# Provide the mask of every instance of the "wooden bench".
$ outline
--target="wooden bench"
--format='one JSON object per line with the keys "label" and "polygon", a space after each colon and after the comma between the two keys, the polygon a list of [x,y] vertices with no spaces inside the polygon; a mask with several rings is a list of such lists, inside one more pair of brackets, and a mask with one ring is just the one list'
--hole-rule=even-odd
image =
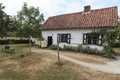
{"label": "wooden bench", "polygon": [[15,50],[10,48],[10,46],[6,45],[2,48],[2,52],[3,51],[10,53],[15,53]]}

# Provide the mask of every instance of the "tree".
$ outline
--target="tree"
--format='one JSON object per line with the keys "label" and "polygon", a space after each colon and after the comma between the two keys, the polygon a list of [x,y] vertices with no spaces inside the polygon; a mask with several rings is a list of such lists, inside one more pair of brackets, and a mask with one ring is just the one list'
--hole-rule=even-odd
{"label": "tree", "polygon": [[99,33],[103,35],[103,46],[104,50],[103,48],[104,56],[111,58],[114,58],[114,53],[115,53],[113,49],[114,42],[116,41],[117,37],[117,32],[118,34],[117,28],[113,28],[115,29],[102,29]]}
{"label": "tree", "polygon": [[0,37],[4,37],[7,36],[7,32],[11,27],[11,25],[10,16],[6,14],[3,10],[4,8],[5,10],[5,6],[2,6],[2,3],[0,3]]}
{"label": "tree", "polygon": [[118,24],[117,32],[119,32],[117,34],[120,38],[120,21]]}
{"label": "tree", "polygon": [[33,36],[34,37],[40,37],[41,35],[40,27],[42,24],[44,20],[44,18],[43,13],[42,15],[39,11],[39,8],[29,7],[28,9],[27,3],[24,3],[23,8],[22,6],[22,10],[19,11],[17,15],[17,19],[16,17],[17,21],[17,24],[20,25],[16,28],[18,28],[18,34],[17,32],[18,36],[23,37],[29,37],[29,35]]}

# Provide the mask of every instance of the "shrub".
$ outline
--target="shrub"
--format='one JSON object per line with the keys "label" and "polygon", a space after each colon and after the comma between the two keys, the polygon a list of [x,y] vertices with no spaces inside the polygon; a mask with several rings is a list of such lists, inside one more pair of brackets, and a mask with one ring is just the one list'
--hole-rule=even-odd
{"label": "shrub", "polygon": [[78,52],[79,51],[78,47],[71,46],[67,46],[65,44],[63,50],[71,51],[75,51]]}
{"label": "shrub", "polygon": [[[101,51],[96,48],[95,49],[88,47],[90,46],[83,47],[83,46],[79,44],[77,47],[69,46],[64,45],[64,48],[58,48],[61,50],[74,51],[78,52],[82,52],[90,54],[100,55],[108,58],[114,58],[114,54],[112,54],[116,52],[112,51],[111,51],[110,47],[106,46],[103,47],[105,48]],[[48,48],[55,50],[57,50],[57,45],[52,45]]]}
{"label": "shrub", "polygon": [[[29,43],[29,40],[14,40],[14,44],[25,44]],[[31,42],[32,44],[32,41]]]}
{"label": "shrub", "polygon": [[112,47],[116,47],[116,48],[120,47],[120,41],[117,41],[113,42],[113,43]]}
{"label": "shrub", "polygon": [[49,48],[49,49],[56,50],[57,50],[57,45],[51,45]]}
{"label": "shrub", "polygon": [[63,50],[70,50],[71,52],[72,48],[71,46],[67,46],[65,44]]}
{"label": "shrub", "polygon": [[85,47],[85,52],[91,54],[91,50],[92,51],[90,47],[88,46]]}
{"label": "shrub", "polygon": [[0,40],[0,44],[9,44],[9,41],[7,40]]}
{"label": "shrub", "polygon": [[[19,40],[9,39],[7,40],[0,40],[0,44],[28,44],[29,42],[29,40]],[[31,40],[31,42],[32,42],[32,41]]]}
{"label": "shrub", "polygon": [[102,52],[103,52],[103,56],[106,57],[111,58],[115,58],[114,55],[115,57],[115,53],[112,48],[108,45],[103,45],[104,48]]}
{"label": "shrub", "polygon": [[103,52],[99,50],[96,48],[95,48],[93,53],[99,55],[103,55]]}
{"label": "shrub", "polygon": [[80,52],[81,50],[82,52],[82,47],[83,49],[82,44],[78,44],[77,50]]}

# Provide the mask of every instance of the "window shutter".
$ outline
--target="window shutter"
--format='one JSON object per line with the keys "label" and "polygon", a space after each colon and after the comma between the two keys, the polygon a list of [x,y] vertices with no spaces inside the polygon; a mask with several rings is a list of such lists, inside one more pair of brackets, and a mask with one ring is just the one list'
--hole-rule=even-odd
{"label": "window shutter", "polygon": [[71,34],[67,34],[67,39],[68,37],[67,41],[70,45],[71,41]]}
{"label": "window shutter", "polygon": [[86,44],[87,42],[87,35],[85,34],[83,34],[83,44]]}
{"label": "window shutter", "polygon": [[102,35],[99,35],[98,38],[98,45],[102,45]]}

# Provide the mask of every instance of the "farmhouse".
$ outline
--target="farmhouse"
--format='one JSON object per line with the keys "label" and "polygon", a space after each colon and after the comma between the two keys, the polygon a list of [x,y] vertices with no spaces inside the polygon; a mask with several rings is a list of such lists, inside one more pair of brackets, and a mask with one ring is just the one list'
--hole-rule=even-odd
{"label": "farmhouse", "polygon": [[42,30],[42,34],[43,38],[47,41],[48,46],[52,45],[53,44],[57,45],[57,39],[59,36],[60,46],[61,47],[65,46],[63,45],[73,46],[77,46],[79,44],[88,45],[92,48],[97,48],[102,49],[101,44],[102,46],[102,35],[99,35],[91,37],[87,36],[87,32],[88,33],[98,30],[103,29],[109,29],[117,27],[118,23],[118,14],[116,5],[115,7],[104,8],[102,9],[91,10],[91,7],[89,6],[85,6],[84,9],[84,11],[75,13],[59,15],[57,16],[49,17],[46,22],[42,25],[41,30]]}

